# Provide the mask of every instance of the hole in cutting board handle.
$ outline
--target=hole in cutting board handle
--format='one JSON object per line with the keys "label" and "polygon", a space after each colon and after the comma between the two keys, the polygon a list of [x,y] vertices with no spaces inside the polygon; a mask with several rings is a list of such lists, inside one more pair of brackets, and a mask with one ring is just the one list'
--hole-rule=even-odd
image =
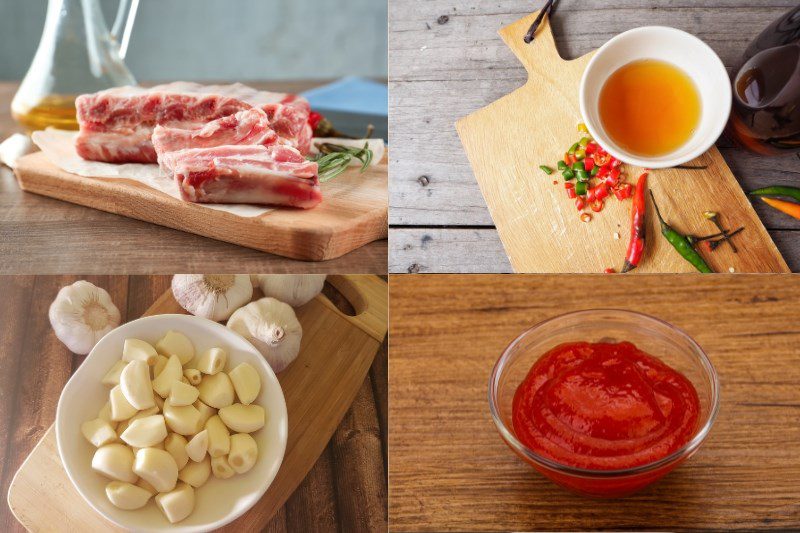
{"label": "hole in cutting board handle", "polygon": [[367,303],[360,291],[351,280],[344,276],[333,275],[327,277],[322,293],[330,300],[339,311],[348,316],[354,317],[363,313],[367,308]]}

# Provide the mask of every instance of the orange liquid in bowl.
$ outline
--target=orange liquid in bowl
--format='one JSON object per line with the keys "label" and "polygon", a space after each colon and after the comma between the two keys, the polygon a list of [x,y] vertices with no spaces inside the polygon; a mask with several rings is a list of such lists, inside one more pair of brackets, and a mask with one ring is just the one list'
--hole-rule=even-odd
{"label": "orange liquid in bowl", "polygon": [[631,62],[619,68],[608,78],[600,92],[599,103],[600,120],[606,133],[623,150],[640,157],[658,157],[674,152],[690,139],[698,126],[701,115],[701,100],[694,82],[683,70],[667,62],[650,59],[644,59]]}

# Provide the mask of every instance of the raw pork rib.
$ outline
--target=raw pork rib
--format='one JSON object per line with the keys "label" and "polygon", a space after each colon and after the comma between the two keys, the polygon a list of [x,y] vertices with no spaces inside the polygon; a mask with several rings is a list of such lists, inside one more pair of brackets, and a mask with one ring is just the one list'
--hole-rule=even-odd
{"label": "raw pork rib", "polygon": [[152,137],[152,142],[159,159],[162,154],[190,148],[205,148],[226,145],[253,145],[258,144],[269,145],[278,143],[278,136],[270,126],[268,117],[264,111],[253,108],[209,122],[197,129],[185,129],[168,127],[159,125],[155,127]]}
{"label": "raw pork rib", "polygon": [[272,127],[283,143],[297,148],[306,154],[311,145],[311,129],[308,123],[309,106],[305,99],[292,95],[259,91],[240,84],[221,86],[204,86],[194,83],[177,82],[146,89],[138,87],[120,87],[78,97],[76,103],[80,132],[76,141],[77,153],[85,159],[115,163],[133,162],[156,163],[156,153],[150,140],[156,125],[187,129],[197,129],[208,122],[255,107],[264,110]]}
{"label": "raw pork rib", "polygon": [[290,206],[308,209],[320,203],[322,199],[317,173],[317,164],[307,160],[297,149],[284,145],[277,144],[268,146],[258,145],[230,145],[207,148],[187,149],[160,154],[161,164],[174,175],[184,200],[202,203],[249,203]]}

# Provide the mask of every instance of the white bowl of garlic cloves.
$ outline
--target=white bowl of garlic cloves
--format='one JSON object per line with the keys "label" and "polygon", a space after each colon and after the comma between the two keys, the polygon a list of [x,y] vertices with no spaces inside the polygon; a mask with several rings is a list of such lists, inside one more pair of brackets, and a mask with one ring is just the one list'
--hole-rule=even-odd
{"label": "white bowl of garlic cloves", "polygon": [[274,372],[256,348],[236,332],[208,319],[185,315],[155,315],[123,324],[107,334],[95,346],[65,386],[57,407],[56,430],[59,454],[69,478],[89,505],[111,522],[128,530],[197,532],[217,529],[241,516],[263,496],[275,478],[284,456],[289,428],[284,394]]}

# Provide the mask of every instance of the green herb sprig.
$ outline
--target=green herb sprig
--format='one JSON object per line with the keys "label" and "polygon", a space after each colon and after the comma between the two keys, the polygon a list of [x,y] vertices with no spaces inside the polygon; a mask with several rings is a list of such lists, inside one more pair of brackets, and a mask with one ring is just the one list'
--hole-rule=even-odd
{"label": "green herb sprig", "polygon": [[325,182],[337,176],[346,170],[353,158],[360,160],[362,164],[360,172],[366,171],[373,159],[373,151],[368,148],[368,142],[366,142],[362,148],[354,148],[336,144],[328,143],[322,143],[317,145],[319,153],[307,158],[318,163],[318,176],[320,182]]}

